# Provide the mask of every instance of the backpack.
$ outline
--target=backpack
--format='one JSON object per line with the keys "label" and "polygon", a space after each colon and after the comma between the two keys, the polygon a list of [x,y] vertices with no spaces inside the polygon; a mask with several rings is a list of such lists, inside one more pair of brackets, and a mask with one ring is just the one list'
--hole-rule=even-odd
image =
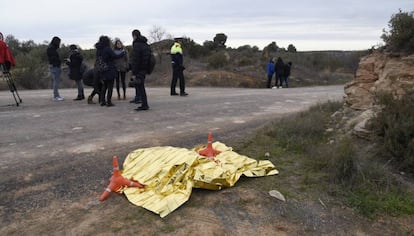
{"label": "backpack", "polygon": [[148,45],[150,51],[150,55],[149,60],[147,64],[148,65],[146,71],[146,72],[149,76],[153,71],[155,67],[156,61],[155,55],[153,53],[150,46]]}
{"label": "backpack", "polygon": [[84,73],[88,70],[88,67],[86,63],[84,62],[83,61],[80,67],[80,73],[83,77]]}

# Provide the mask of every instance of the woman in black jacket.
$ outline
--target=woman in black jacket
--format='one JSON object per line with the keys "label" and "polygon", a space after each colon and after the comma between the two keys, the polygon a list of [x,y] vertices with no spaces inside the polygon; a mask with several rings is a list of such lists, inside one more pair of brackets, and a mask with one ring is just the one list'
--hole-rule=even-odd
{"label": "woman in black jacket", "polygon": [[125,52],[118,55],[114,53],[110,46],[110,41],[109,37],[105,36],[101,36],[96,46],[97,50],[97,59],[101,60],[105,64],[105,70],[99,72],[101,80],[102,78],[103,84],[100,99],[101,106],[106,106],[110,107],[115,105],[112,103],[112,96],[114,81],[117,75],[117,70],[113,60],[125,56]]}
{"label": "woman in black jacket", "polygon": [[69,77],[70,79],[75,81],[78,89],[78,94],[76,98],[73,100],[81,100],[85,99],[83,86],[82,81],[82,75],[81,68],[83,60],[83,57],[78,50],[77,46],[75,45],[71,45],[69,46],[70,50],[70,55],[69,59],[66,60],[66,63],[69,67]]}
{"label": "woman in black jacket", "polygon": [[283,88],[284,74],[284,64],[283,60],[279,57],[278,56],[275,66],[275,71],[276,83],[276,87],[279,88],[279,84],[281,88]]}

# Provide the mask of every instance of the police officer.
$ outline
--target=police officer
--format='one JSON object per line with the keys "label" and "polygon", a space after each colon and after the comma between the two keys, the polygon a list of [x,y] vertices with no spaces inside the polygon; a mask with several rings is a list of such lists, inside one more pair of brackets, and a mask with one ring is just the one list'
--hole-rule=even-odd
{"label": "police officer", "polygon": [[186,69],[183,65],[183,56],[181,44],[181,40],[180,38],[176,38],[174,44],[172,45],[170,53],[171,57],[172,68],[173,72],[172,76],[171,87],[170,95],[173,96],[179,95],[176,93],[176,89],[177,79],[179,79],[180,87],[180,96],[186,96],[189,94],[185,92],[185,82],[183,72]]}

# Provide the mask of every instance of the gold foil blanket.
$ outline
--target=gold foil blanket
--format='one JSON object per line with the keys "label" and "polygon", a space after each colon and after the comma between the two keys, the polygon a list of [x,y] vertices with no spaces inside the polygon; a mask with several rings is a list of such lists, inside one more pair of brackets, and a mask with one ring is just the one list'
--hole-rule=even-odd
{"label": "gold foil blanket", "polygon": [[213,148],[222,152],[216,156],[214,161],[198,154],[198,150],[204,147],[195,148],[191,150],[183,148],[169,147],[157,147],[138,149],[130,152],[124,161],[122,175],[127,178],[137,180],[141,183],[147,185],[147,189],[131,188],[125,188],[124,193],[130,202],[151,211],[164,217],[176,209],[188,200],[191,194],[193,188],[202,188],[212,190],[219,190],[225,187],[233,187],[242,174],[248,177],[258,177],[279,174],[275,167],[271,162],[266,160],[260,161],[238,154],[224,144],[217,142],[213,142]]}

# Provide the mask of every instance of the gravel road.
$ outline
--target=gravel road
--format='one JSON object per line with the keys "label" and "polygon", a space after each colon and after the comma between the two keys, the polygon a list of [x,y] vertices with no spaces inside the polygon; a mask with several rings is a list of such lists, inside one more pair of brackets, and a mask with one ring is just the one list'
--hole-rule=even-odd
{"label": "gravel road", "polygon": [[[0,92],[0,169],[6,169],[11,165],[47,159],[56,155],[65,156],[63,153],[78,155],[99,150],[107,150],[109,158],[112,154],[111,149],[117,146],[143,147],[150,146],[175,144],[190,147],[202,140],[195,140],[189,143],[177,143],[178,139],[187,139],[191,137],[207,137],[208,131],[213,131],[214,136],[219,139],[228,139],[227,134],[250,127],[254,128],[277,116],[306,109],[310,106],[324,101],[343,99],[343,86],[329,86],[325,87],[315,87],[280,89],[246,89],[224,88],[189,88],[189,97],[169,96],[168,88],[148,88],[150,110],[137,112],[133,109],[137,107],[126,100],[114,100],[115,107],[102,107],[98,105],[89,105],[84,101],[71,101],[77,95],[74,89],[60,90],[66,100],[62,102],[53,102],[51,98],[52,90],[32,90],[20,91],[23,102],[19,107],[6,105],[13,104],[11,93],[7,91]],[[129,90],[127,95],[131,99],[133,90]],[[91,91],[87,90],[86,95]]]}
{"label": "gravel road", "polygon": [[[150,110],[137,112],[133,109],[137,106],[128,102],[133,96],[132,88],[127,91],[127,100],[114,100],[115,107],[102,107],[98,105],[89,105],[84,101],[72,101],[76,96],[76,89],[61,89],[61,93],[66,99],[62,102],[52,102],[52,90],[32,90],[18,91],[24,102],[19,106],[8,106],[15,101],[9,91],[0,91],[0,218],[2,223],[0,234],[43,235],[52,232],[62,232],[77,235],[72,230],[94,230],[90,226],[99,214],[103,206],[93,210],[85,215],[93,199],[97,199],[106,185],[110,175],[112,156],[118,155],[121,163],[129,152],[138,148],[156,146],[176,146],[189,148],[206,143],[208,131],[213,131],[214,140],[228,143],[253,133],[257,128],[278,117],[303,110],[317,103],[342,99],[344,95],[343,86],[326,86],[282,89],[197,88],[188,88],[189,97],[169,96],[169,88],[147,88]],[[53,222],[69,222],[66,224],[52,225]],[[89,94],[91,89],[86,89],[85,93]]]}

